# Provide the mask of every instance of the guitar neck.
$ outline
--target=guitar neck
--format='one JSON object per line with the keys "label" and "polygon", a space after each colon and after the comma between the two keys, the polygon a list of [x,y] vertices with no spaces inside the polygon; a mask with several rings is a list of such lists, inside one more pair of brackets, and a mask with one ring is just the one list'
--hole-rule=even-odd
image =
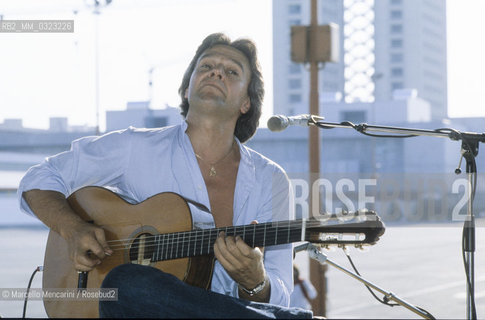
{"label": "guitar neck", "polygon": [[153,250],[152,261],[158,261],[205,255],[213,253],[214,244],[220,232],[224,232],[226,236],[240,236],[250,247],[263,247],[296,242],[304,240],[304,235],[302,235],[302,228],[303,220],[296,220],[292,221],[283,221],[237,226],[208,229],[202,229],[190,231],[155,235],[152,240],[151,246]]}

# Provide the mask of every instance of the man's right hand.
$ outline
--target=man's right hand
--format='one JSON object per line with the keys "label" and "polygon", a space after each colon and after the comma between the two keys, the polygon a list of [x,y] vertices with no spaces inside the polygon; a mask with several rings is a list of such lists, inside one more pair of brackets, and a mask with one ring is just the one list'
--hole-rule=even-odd
{"label": "man's right hand", "polygon": [[69,247],[70,258],[73,262],[76,269],[80,271],[89,271],[101,263],[102,260],[113,253],[106,242],[104,230],[97,226],[85,222],[78,223],[68,231],[63,230],[63,236],[68,243]]}
{"label": "man's right hand", "polygon": [[31,209],[37,216],[42,221],[52,230],[57,232],[68,242],[70,257],[73,261],[75,268],[80,271],[89,271],[101,263],[102,259],[113,253],[106,242],[104,230],[97,226],[84,221],[72,210],[63,194],[55,191],[33,189],[23,193],[23,197],[26,201]]}

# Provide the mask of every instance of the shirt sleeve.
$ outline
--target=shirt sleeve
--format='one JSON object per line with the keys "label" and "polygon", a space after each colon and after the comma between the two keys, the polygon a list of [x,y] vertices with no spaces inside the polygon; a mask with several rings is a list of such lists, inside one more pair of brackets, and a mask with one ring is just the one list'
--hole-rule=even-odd
{"label": "shirt sleeve", "polygon": [[22,179],[20,183],[17,195],[19,200],[21,209],[26,213],[34,215],[22,196],[23,192],[34,189],[58,191],[66,196],[83,187],[88,186],[117,186],[121,181],[129,159],[129,153],[131,140],[130,129],[119,131],[115,131],[99,137],[93,136],[81,138],[72,142],[70,150],[47,158],[41,164],[31,167]]}
{"label": "shirt sleeve", "polygon": [[[289,306],[290,300],[290,295],[293,290],[293,247],[291,243],[287,244],[265,247],[264,265],[271,285],[270,299],[269,303],[284,306]],[[275,221],[292,220],[294,217],[294,213],[290,206],[289,200],[292,195],[289,181],[286,175],[282,169],[275,165],[272,176],[268,182],[271,182],[271,193],[263,208],[265,215],[271,215],[270,221]]]}

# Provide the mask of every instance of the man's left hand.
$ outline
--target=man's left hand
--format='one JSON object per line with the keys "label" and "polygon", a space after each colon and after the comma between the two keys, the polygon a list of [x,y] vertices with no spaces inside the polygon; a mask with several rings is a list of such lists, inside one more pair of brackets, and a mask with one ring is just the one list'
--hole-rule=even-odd
{"label": "man's left hand", "polygon": [[[246,244],[241,237],[226,236],[224,232],[220,232],[214,246],[214,250],[215,256],[228,273],[239,285],[249,289],[253,288],[264,281],[266,274],[263,262],[263,250],[257,247],[253,248]],[[253,223],[257,223],[255,220]]]}

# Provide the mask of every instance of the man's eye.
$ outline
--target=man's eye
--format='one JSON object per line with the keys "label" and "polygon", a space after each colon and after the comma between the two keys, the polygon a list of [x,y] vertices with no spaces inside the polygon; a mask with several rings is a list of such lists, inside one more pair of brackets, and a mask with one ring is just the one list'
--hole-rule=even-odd
{"label": "man's eye", "polygon": [[236,76],[240,75],[239,74],[237,71],[230,69],[228,70],[228,74]]}
{"label": "man's eye", "polygon": [[212,68],[210,64],[204,63],[206,64],[202,64],[200,67],[200,69],[206,70],[210,70]]}

